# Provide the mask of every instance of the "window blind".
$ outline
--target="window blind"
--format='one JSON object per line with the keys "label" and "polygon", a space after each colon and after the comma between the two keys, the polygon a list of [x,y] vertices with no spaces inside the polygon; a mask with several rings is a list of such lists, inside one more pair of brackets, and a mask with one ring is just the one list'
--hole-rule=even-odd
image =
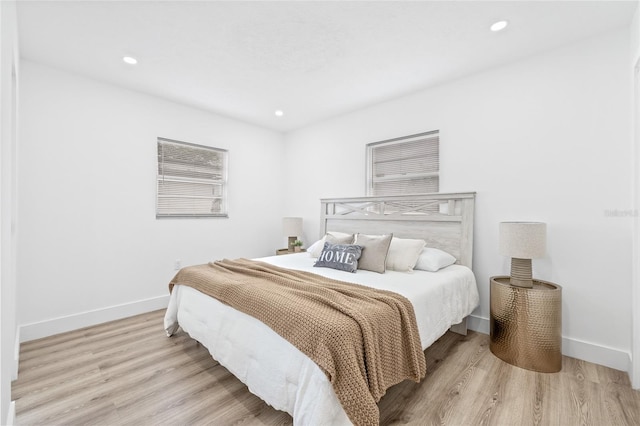
{"label": "window blind", "polygon": [[227,150],[182,142],[161,138],[157,139],[157,192],[156,217],[227,217],[226,187],[227,183]]}
{"label": "window blind", "polygon": [[397,195],[439,192],[439,131],[432,131],[419,134],[373,143],[367,145],[367,195]]}

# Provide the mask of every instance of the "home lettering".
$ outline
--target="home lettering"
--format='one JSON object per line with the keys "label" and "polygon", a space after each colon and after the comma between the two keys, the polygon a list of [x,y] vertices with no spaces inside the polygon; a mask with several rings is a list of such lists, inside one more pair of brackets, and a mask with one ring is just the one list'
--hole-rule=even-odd
{"label": "home lettering", "polygon": [[351,264],[354,260],[354,254],[342,251],[343,252],[335,251],[323,251],[320,256],[320,261],[334,262],[347,264]]}

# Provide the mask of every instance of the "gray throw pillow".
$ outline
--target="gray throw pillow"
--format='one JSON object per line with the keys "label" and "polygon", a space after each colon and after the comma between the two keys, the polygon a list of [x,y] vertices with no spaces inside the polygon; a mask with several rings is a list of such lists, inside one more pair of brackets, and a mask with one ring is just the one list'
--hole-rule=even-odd
{"label": "gray throw pillow", "polygon": [[354,273],[358,268],[358,260],[362,253],[362,247],[357,245],[343,244],[332,244],[328,242],[324,242],[324,247],[318,259],[314,264],[314,267],[327,267]]}
{"label": "gray throw pillow", "polygon": [[386,269],[386,264],[387,256],[392,239],[392,234],[384,235],[368,235],[358,233],[353,243],[363,247],[362,254],[358,262],[358,269],[368,270],[379,273],[384,273]]}

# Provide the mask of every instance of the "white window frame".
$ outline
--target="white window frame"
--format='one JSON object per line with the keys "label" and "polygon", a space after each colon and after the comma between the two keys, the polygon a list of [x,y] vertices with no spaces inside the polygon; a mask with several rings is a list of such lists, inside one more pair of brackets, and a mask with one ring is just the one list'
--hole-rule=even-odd
{"label": "white window frame", "polygon": [[[158,137],[157,142],[157,165],[156,218],[213,217],[228,218],[227,192],[228,160],[228,150]],[[171,171],[169,165],[174,163],[165,162],[163,147],[171,145],[178,146],[186,150],[187,156],[191,154],[196,161],[196,155],[209,152],[214,152],[222,158],[219,165],[207,165],[206,163],[194,161],[191,169],[187,168],[182,172]],[[202,208],[203,200],[211,200],[212,209],[207,212]],[[211,195],[202,193],[202,188],[211,187]],[[197,174],[207,174],[207,172],[216,177],[202,177]],[[175,183],[173,188],[164,183],[171,182]],[[194,200],[193,206],[188,206],[188,200]],[[215,204],[219,204],[219,208],[214,209]],[[192,147],[192,153],[187,152]],[[174,200],[173,204],[168,200]]]}
{"label": "white window frame", "polygon": [[[406,181],[428,177],[436,178],[435,189],[429,192],[439,192],[439,130],[436,130],[387,140],[366,144],[366,193],[368,196],[385,195],[405,195],[409,193],[397,191],[391,193],[381,194],[375,192],[375,183],[381,182]],[[399,173],[381,176],[374,176],[376,166],[374,163],[374,150],[381,147],[396,146],[399,148],[404,144],[411,143],[420,140],[424,140],[436,145],[437,149],[435,154],[435,158],[429,158],[429,165],[436,168],[436,171],[428,171],[405,173]],[[400,152],[398,152],[398,158],[390,161],[401,161]]]}

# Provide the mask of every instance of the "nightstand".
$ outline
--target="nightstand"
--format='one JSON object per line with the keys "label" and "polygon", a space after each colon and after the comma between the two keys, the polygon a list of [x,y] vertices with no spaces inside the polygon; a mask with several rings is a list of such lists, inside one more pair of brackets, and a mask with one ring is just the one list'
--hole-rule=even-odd
{"label": "nightstand", "polygon": [[532,288],[517,287],[510,284],[510,276],[497,276],[490,279],[490,349],[493,354],[507,363],[529,370],[548,373],[560,371],[562,366],[561,339],[561,303],[562,289],[559,285],[544,281],[534,279]]}
{"label": "nightstand", "polygon": [[293,254],[302,252],[306,252],[306,249],[301,249],[300,251],[296,252],[291,252],[287,249],[289,248],[283,248],[281,249],[277,249],[276,251],[276,255],[282,255]]}

